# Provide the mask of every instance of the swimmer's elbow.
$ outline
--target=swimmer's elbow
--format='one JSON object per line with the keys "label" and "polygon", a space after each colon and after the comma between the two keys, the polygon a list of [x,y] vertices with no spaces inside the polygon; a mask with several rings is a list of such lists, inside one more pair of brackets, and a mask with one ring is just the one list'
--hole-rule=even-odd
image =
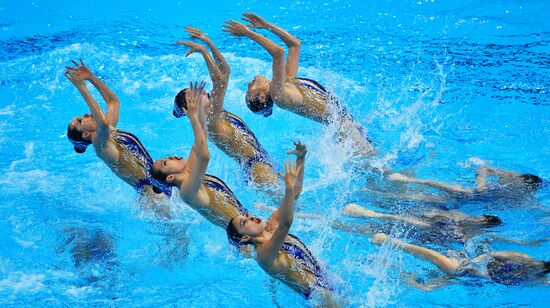
{"label": "swimmer's elbow", "polygon": [[301,40],[297,38],[294,38],[292,42],[292,46],[290,46],[296,48],[300,49],[302,44]]}
{"label": "swimmer's elbow", "polygon": [[202,160],[207,161],[211,160],[210,159],[210,154],[207,148],[205,151],[201,151],[201,156]]}
{"label": "swimmer's elbow", "polygon": [[279,46],[274,46],[271,52],[272,57],[275,58],[283,58],[284,60],[284,48],[283,48]]}

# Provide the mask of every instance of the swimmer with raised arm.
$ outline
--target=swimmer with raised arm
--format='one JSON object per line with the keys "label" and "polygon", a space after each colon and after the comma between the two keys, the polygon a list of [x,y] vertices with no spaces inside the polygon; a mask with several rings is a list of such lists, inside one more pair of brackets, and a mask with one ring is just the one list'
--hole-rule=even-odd
{"label": "swimmer with raised arm", "polygon": [[[88,145],[92,144],[96,153],[116,175],[136,189],[142,194],[148,196],[150,200],[158,200],[171,195],[171,189],[159,190],[160,195],[155,194],[152,188],[153,178],[151,173],[153,161],[149,154],[137,137],[132,134],[116,128],[119,118],[120,101],[110,88],[105,85],[98,77],[93,74],[81,59],[80,63],[73,61],[74,67],[68,66],[65,75],[80,92],[92,113],[73,118],[70,122],[67,129],[67,135],[77,153],[84,153]],[[108,105],[105,114],[87,88],[85,81],[89,81],[100,93]],[[160,209],[162,216],[168,216],[167,209]]]}
{"label": "swimmer with raised arm", "polygon": [[180,197],[191,207],[215,225],[225,227],[234,216],[244,215],[248,213],[235,196],[222,180],[205,173],[210,159],[210,155],[206,138],[207,132],[206,115],[200,112],[202,103],[207,99],[207,95],[204,91],[205,84],[201,82],[200,86],[195,83],[190,86],[187,91],[187,108],[183,110],[190,121],[195,139],[187,160],[180,157],[171,156],[157,160],[153,166],[153,174],[159,186],[164,184],[178,188]]}
{"label": "swimmer with raised arm", "polygon": [[456,258],[448,257],[436,251],[415,245],[406,243],[394,238],[388,237],[386,234],[380,233],[371,238],[371,242],[377,245],[381,245],[385,242],[414,256],[427,261],[433,264],[446,274],[450,276],[468,276],[479,277],[491,280],[501,284],[510,285],[517,285],[531,282],[548,283],[546,275],[550,272],[550,262],[541,261],[537,260],[526,254],[513,251],[495,251],[480,255],[472,259],[465,258],[461,260]]}
{"label": "swimmer with raised arm", "polygon": [[[310,79],[297,77],[300,57],[301,41],[286,31],[266,21],[257,15],[249,13],[244,13],[243,20],[249,23],[248,27],[242,24],[232,20],[225,23],[223,31],[227,32],[234,36],[246,36],[264,48],[272,56],[272,79],[268,80],[263,75],[257,75],[248,85],[248,90],[245,97],[248,108],[253,112],[267,117],[272,114],[272,108],[274,104],[280,107],[317,122],[326,124],[335,121],[339,128],[338,133],[340,140],[353,142],[354,154],[363,157],[367,157],[375,155],[374,149],[364,132],[363,128],[339,102],[335,97],[316,81]],[[248,28],[267,29],[282,39],[288,48],[288,55],[285,63],[284,54],[284,49],[267,38]]]}
{"label": "swimmer with raised arm", "polygon": [[[538,176],[530,174],[522,174],[506,170],[485,166],[480,166],[476,172],[476,183],[475,187],[468,187],[457,185],[453,185],[432,180],[425,180],[413,178],[399,173],[392,173],[388,175],[388,179],[392,181],[410,184],[417,184],[433,188],[446,194],[438,200],[443,201],[451,199],[462,200],[486,200],[493,201],[496,199],[506,199],[511,200],[524,199],[531,196],[545,185],[544,181]],[[427,195],[423,198],[421,194],[415,197],[420,201],[423,199],[434,202],[439,199],[435,196]],[[496,183],[489,183],[489,177],[496,178]]]}
{"label": "swimmer with raised arm", "polygon": [[[179,44],[190,47],[186,57],[195,52],[202,54],[207,65],[213,85],[212,91],[203,102],[208,121],[208,136],[211,141],[226,154],[240,163],[246,174],[246,179],[263,191],[273,192],[278,180],[276,171],[269,156],[255,136],[242,119],[224,109],[224,100],[230,72],[229,66],[221,53],[208,37],[197,28],[185,27],[190,36],[203,42],[211,49],[213,58],[203,45],[191,42],[178,41]],[[179,92],[175,98],[173,115],[177,117],[183,116],[186,107],[189,94],[188,87]]]}
{"label": "swimmer with raised arm", "polygon": [[239,247],[243,245],[253,245],[256,252],[256,258],[261,268],[273,277],[278,279],[308,299],[314,290],[324,291],[323,295],[328,296],[329,289],[322,270],[313,256],[304,244],[296,237],[288,233],[293,221],[295,203],[302,189],[304,168],[304,160],[306,147],[296,142],[296,150],[291,153],[298,155],[294,165],[290,160],[284,164],[285,168],[285,174],[281,174],[286,186],[285,194],[280,206],[270,217],[266,222],[255,216],[241,215],[234,217],[228,224],[226,229],[228,237],[231,243]]}

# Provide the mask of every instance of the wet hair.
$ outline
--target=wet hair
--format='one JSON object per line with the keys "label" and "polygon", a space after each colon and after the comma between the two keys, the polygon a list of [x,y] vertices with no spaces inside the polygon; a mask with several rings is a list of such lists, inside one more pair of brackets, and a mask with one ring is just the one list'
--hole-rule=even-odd
{"label": "wet hair", "polygon": [[183,110],[187,109],[186,92],[188,88],[184,88],[175,96],[174,101],[174,106],[173,115],[178,118],[184,116],[185,114]]}
{"label": "wet hair", "polygon": [[[189,88],[184,88],[175,96],[174,100],[174,104],[173,115],[177,118],[181,118],[179,117],[185,116],[185,111],[183,111],[187,109],[186,93]],[[210,94],[208,92],[207,94],[208,98],[210,98]]]}
{"label": "wet hair", "polygon": [[546,274],[550,273],[550,261],[543,261],[543,273]]}
{"label": "wet hair", "polygon": [[84,153],[86,150],[87,146],[91,144],[93,142],[84,139],[82,135],[82,132],[80,132],[73,126],[72,128],[70,124],[69,123],[67,130],[67,136],[70,142],[73,144],[75,152],[80,153]]}
{"label": "wet hair", "polygon": [[170,187],[171,185],[166,182],[167,177],[168,175],[164,173],[157,168],[152,167],[154,168],[151,168],[151,174],[153,178],[152,184],[152,188],[155,193],[159,194],[163,193],[166,189],[166,187]]}
{"label": "wet hair", "polygon": [[248,99],[247,97],[246,102],[248,107],[253,113],[257,114],[261,114],[265,117],[267,117],[271,115],[272,114],[272,110],[274,103],[270,95],[268,93],[264,100],[262,100],[258,97],[257,97],[253,99]]}
{"label": "wet hair", "polygon": [[242,236],[237,230],[233,224],[235,217],[233,217],[229,222],[226,228],[227,236],[230,243],[234,246],[238,248],[242,245],[247,245],[252,243],[249,241],[243,241]]}
{"label": "wet hair", "polygon": [[483,215],[484,219],[486,223],[486,227],[493,227],[498,226],[502,224],[502,220],[498,217],[493,215]]}
{"label": "wet hair", "polygon": [[527,185],[527,189],[531,191],[535,191],[542,188],[544,186],[544,182],[543,179],[535,175],[529,174],[523,174],[519,176],[526,185]]}

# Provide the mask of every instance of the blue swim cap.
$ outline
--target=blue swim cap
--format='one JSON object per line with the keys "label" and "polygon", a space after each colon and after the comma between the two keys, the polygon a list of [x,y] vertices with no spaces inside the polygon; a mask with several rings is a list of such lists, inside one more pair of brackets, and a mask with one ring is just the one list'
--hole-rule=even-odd
{"label": "blue swim cap", "polygon": [[185,116],[184,108],[187,108],[187,104],[185,96],[186,94],[186,89],[188,88],[186,88],[182,90],[175,96],[174,100],[174,104],[173,115],[177,118],[181,118],[179,117]]}
{"label": "blue swim cap", "polygon": [[82,140],[78,140],[74,139],[69,136],[67,136],[69,140],[73,145],[74,146],[74,150],[78,153],[84,153],[86,150],[88,145],[91,144],[90,142]]}
{"label": "blue swim cap", "polygon": [[273,107],[274,103],[271,97],[268,95],[263,101],[258,98],[252,99],[246,99],[247,107],[254,113],[263,115],[264,117],[268,117],[272,114],[273,110]]}

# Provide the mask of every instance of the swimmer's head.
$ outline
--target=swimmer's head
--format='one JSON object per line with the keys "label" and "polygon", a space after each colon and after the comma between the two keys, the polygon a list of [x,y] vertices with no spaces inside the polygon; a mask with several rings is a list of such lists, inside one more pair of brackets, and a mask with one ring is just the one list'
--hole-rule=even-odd
{"label": "swimmer's head", "polygon": [[523,174],[519,176],[522,181],[526,186],[527,190],[532,191],[536,191],[540,189],[544,186],[544,181],[539,177],[535,175],[529,174]]}
{"label": "swimmer's head", "polygon": [[494,227],[498,226],[502,224],[502,220],[498,217],[493,215],[482,215],[482,216],[484,219],[485,224],[483,225],[486,227]]}
{"label": "swimmer's head", "polygon": [[543,261],[543,270],[544,274],[546,274],[550,273],[550,261]]}
{"label": "swimmer's head", "polygon": [[264,115],[262,116],[267,117],[272,114],[272,110],[274,103],[269,93],[270,85],[270,81],[261,75],[257,75],[248,85],[248,89],[246,93],[245,98],[248,107],[253,113]]}
{"label": "swimmer's head", "polygon": [[487,263],[487,273],[491,279],[499,283],[507,285],[516,285],[524,283],[528,281],[538,280],[548,273],[548,262],[538,261],[527,255],[523,254],[515,254],[506,256],[493,255],[492,260]]}
{"label": "swimmer's head", "polygon": [[75,152],[80,153],[84,153],[88,145],[92,144],[92,138],[97,128],[97,124],[91,115],[86,113],[82,116],[74,117],[70,122],[67,129],[67,136],[70,142],[73,144]]}
{"label": "swimmer's head", "polygon": [[152,169],[152,175],[155,180],[153,184],[153,190],[157,193],[161,193],[165,185],[170,186],[176,186],[176,174],[183,172],[187,164],[187,161],[181,157],[170,156],[165,158],[159,159],[154,162]]}
{"label": "swimmer's head", "polygon": [[[185,116],[185,111],[187,108],[187,100],[189,99],[190,91],[187,90],[190,88],[184,88],[175,96],[174,100],[174,104],[173,115],[177,118],[181,118],[179,117]],[[205,92],[201,101],[206,112],[208,115],[210,108],[210,93]]]}
{"label": "swimmer's head", "polygon": [[238,247],[244,245],[252,244],[252,240],[253,238],[262,234],[265,228],[265,224],[260,218],[253,216],[249,216],[239,215],[231,219],[226,228],[227,235],[230,243]]}
{"label": "swimmer's head", "polygon": [[493,215],[482,215],[480,216],[470,217],[466,219],[462,222],[463,225],[467,227],[482,228],[489,228],[498,226],[502,224],[502,220],[498,217]]}

